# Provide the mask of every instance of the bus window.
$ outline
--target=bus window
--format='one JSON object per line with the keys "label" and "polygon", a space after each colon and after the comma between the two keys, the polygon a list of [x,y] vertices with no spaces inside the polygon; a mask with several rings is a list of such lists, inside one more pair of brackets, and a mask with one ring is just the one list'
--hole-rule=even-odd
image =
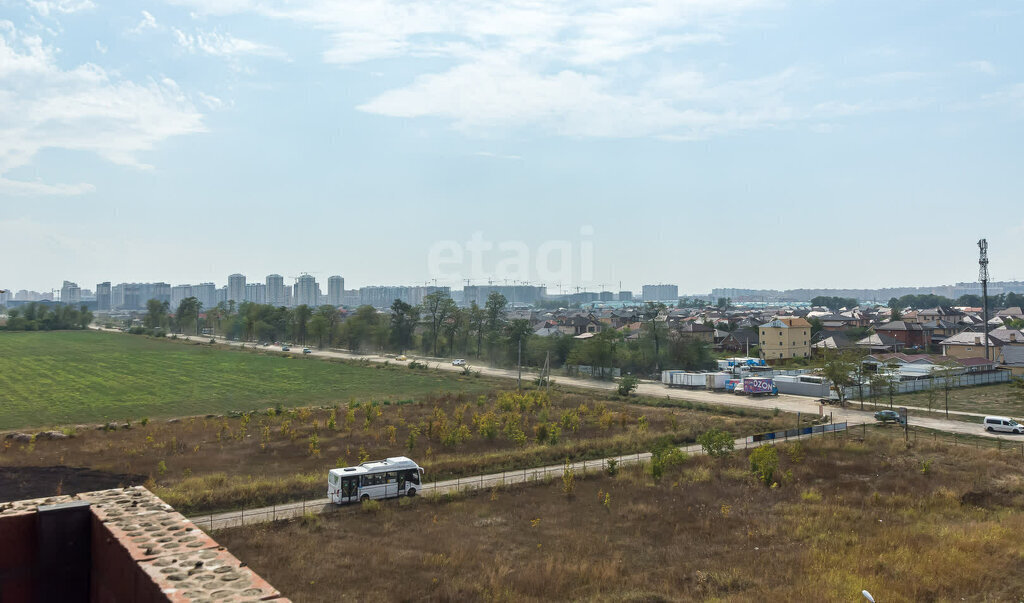
{"label": "bus window", "polygon": [[396,472],[387,472],[385,475],[386,479],[386,483],[395,483],[397,480],[397,476]]}
{"label": "bus window", "polygon": [[405,473],[407,473],[406,478],[410,483],[418,485],[420,483],[418,470],[410,470]]}
{"label": "bus window", "polygon": [[371,480],[371,476],[366,475],[362,475],[364,476],[361,476],[361,486],[366,486],[371,485],[372,481]]}
{"label": "bus window", "polygon": [[380,485],[384,483],[384,475],[379,473],[375,474],[373,474],[373,484],[376,485]]}

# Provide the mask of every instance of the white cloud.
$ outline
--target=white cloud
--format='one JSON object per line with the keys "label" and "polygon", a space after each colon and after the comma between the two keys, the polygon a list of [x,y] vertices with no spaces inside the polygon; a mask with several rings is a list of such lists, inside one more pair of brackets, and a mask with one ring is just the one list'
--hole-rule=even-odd
{"label": "white cloud", "polygon": [[155,18],[149,11],[141,10],[142,18],[136,26],[130,30],[131,33],[138,34],[150,29],[160,29]]}
{"label": "white cloud", "polygon": [[223,34],[216,32],[208,32],[198,31],[194,34],[190,34],[176,28],[172,30],[179,46],[191,53],[204,53],[212,56],[223,57],[234,57],[242,55],[254,55],[280,58],[285,56],[281,50],[264,44],[234,37],[229,34]]}
{"label": "white cloud", "polygon": [[106,54],[108,51],[108,47],[102,43],[98,40],[95,41],[95,46],[98,52],[102,54]]}
{"label": "white cloud", "polygon": [[96,5],[90,0],[27,0],[27,4],[41,16],[46,17],[57,14],[68,14],[91,9]]}
{"label": "white cloud", "polygon": [[90,152],[118,164],[145,168],[139,156],[170,136],[203,131],[202,116],[171,79],[138,83],[119,79],[97,65],[86,63],[70,69],[61,69],[54,60],[58,50],[43,44],[39,37],[21,34],[8,22],[0,22],[0,192],[23,195],[40,194],[76,194],[91,191],[90,184],[54,184],[14,179],[10,171],[30,164],[40,151],[51,148]]}
{"label": "white cloud", "polygon": [[[720,66],[706,71],[692,65],[682,66],[682,47],[699,44],[726,44],[742,20],[754,12],[777,8],[783,0],[467,0],[455,3],[445,0],[292,0],[284,3],[261,0],[169,0],[208,15],[251,13],[326,32],[328,44],[322,55],[326,62],[346,66],[399,57],[448,59],[448,64],[432,61],[406,85],[384,91],[358,106],[363,111],[392,117],[437,117],[449,121],[459,130],[476,134],[490,129],[535,126],[564,135],[586,137],[624,137],[655,136],[671,140],[701,138],[736,131],[813,119],[817,123],[857,112],[857,105],[813,98],[821,92],[807,87],[812,74],[790,68],[762,77],[731,79],[719,76]],[[878,75],[863,85],[902,81],[919,75],[903,72]]]}

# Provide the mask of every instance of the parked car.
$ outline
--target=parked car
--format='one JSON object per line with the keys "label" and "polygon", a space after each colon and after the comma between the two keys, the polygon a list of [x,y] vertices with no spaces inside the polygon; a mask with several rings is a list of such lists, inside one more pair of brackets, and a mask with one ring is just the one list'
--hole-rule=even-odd
{"label": "parked car", "polygon": [[302,353],[305,354],[310,354],[311,352],[312,351],[308,348],[303,348]]}
{"label": "parked car", "polygon": [[893,410],[883,410],[875,413],[874,418],[882,423],[891,422],[902,424],[903,422],[902,418],[899,413]]}
{"label": "parked car", "polygon": [[459,358],[461,359],[455,359],[452,361],[452,365],[455,366],[464,366],[466,365],[466,361],[467,360]]}
{"label": "parked car", "polygon": [[987,432],[1000,432],[1018,434],[1024,433],[1024,425],[1023,425],[1008,417],[988,416],[984,420],[984,425]]}
{"label": "parked car", "polygon": [[290,347],[286,345],[281,346],[281,350],[286,352],[289,351],[290,351]]}
{"label": "parked car", "polygon": [[396,361],[404,361],[408,360],[407,356],[403,355],[400,355],[395,358]]}

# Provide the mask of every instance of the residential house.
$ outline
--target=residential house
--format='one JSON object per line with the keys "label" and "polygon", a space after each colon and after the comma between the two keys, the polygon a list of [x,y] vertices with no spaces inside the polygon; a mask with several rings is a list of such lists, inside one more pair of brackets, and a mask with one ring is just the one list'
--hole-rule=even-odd
{"label": "residential house", "polygon": [[907,347],[927,348],[931,343],[932,329],[928,329],[921,323],[904,320],[892,321],[878,325],[875,329],[876,333],[880,333],[891,336]]}
{"label": "residential house", "polygon": [[950,308],[937,307],[935,308],[919,310],[916,314],[915,321],[922,324],[937,321],[946,321],[952,323],[957,323],[964,314],[960,311]]}
{"label": "residential house", "polygon": [[734,352],[742,352],[746,354],[750,348],[754,348],[759,344],[758,331],[754,329],[745,328],[736,330],[726,333],[722,340],[716,345],[716,349]]}
{"label": "residential house", "polygon": [[817,351],[830,350],[839,350],[848,349],[855,346],[842,332],[831,332],[821,331],[815,337],[816,341],[811,345],[812,349]]}
{"label": "residential house", "polygon": [[881,333],[875,332],[855,342],[855,344],[858,348],[865,349],[872,353],[898,352],[907,347],[903,342],[886,333]]}
{"label": "residential house", "polygon": [[674,330],[683,338],[697,340],[710,344],[714,343],[714,337],[715,329],[704,324],[693,321],[681,322]]}
{"label": "residential house", "polygon": [[777,317],[772,320],[759,326],[760,338],[760,357],[767,361],[776,361],[791,358],[806,358],[810,356],[811,332],[811,325],[806,319],[797,317]]}
{"label": "residential house", "polygon": [[[987,357],[1000,364],[1005,364],[1007,360],[1003,350],[1009,348],[1016,349],[1024,347],[1024,332],[1014,329],[998,328],[990,331],[988,340],[983,332],[964,331],[942,341],[943,354],[955,358]],[[1015,357],[1019,352],[1011,352],[1011,356]]]}

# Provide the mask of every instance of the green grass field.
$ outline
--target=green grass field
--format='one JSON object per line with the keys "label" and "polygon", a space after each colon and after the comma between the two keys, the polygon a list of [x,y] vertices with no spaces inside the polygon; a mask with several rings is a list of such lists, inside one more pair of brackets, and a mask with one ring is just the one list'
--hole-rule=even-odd
{"label": "green grass field", "polygon": [[0,429],[205,414],[270,407],[280,402],[284,407],[342,402],[351,398],[400,399],[445,391],[481,392],[495,388],[495,381],[429,371],[414,371],[404,367],[379,367],[228,349],[128,335],[92,332],[0,332]]}

